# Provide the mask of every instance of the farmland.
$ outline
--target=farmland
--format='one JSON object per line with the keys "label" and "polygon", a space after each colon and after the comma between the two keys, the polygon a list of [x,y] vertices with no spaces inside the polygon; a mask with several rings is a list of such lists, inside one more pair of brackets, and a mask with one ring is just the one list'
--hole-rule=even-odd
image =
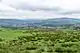
{"label": "farmland", "polygon": [[44,29],[40,29],[26,30],[17,30],[7,29],[1,28],[0,31],[0,53],[80,53],[80,31],[78,30],[54,30]]}

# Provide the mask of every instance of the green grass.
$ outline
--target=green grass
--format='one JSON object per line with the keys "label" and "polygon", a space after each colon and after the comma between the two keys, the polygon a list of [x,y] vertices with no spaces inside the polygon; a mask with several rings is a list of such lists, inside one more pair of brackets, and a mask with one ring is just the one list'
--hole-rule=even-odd
{"label": "green grass", "polygon": [[6,40],[10,40],[15,39],[20,36],[24,36],[29,34],[24,34],[22,31],[24,30],[8,30],[4,29],[6,30],[0,31],[0,38],[2,38]]}
{"label": "green grass", "polygon": [[[69,30],[70,31],[63,30],[65,31],[61,30],[53,31],[46,30],[48,29],[44,30],[17,30],[5,29],[1,29],[0,32],[0,38],[1,38],[5,39],[3,42],[2,39],[0,39],[0,53],[80,53],[80,31],[76,30],[75,31]],[[8,41],[5,41],[6,39]]]}

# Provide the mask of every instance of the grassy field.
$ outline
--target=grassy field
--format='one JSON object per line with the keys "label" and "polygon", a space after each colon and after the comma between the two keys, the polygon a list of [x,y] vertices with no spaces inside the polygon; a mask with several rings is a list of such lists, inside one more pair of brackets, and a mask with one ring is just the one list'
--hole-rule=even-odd
{"label": "grassy field", "polygon": [[20,36],[25,36],[30,34],[26,34],[22,33],[25,31],[23,30],[17,30],[5,29],[0,29],[0,38],[7,39],[5,40],[10,40],[15,39]]}
{"label": "grassy field", "polygon": [[0,29],[0,53],[80,53],[80,31],[78,30],[51,30],[47,29],[43,30],[44,29],[40,30],[42,29],[27,30],[18,30],[4,29]]}

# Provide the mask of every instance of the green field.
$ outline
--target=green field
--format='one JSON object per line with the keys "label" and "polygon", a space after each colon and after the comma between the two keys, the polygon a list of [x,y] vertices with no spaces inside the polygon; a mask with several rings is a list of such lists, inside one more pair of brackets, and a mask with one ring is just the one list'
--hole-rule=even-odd
{"label": "green field", "polygon": [[4,29],[0,29],[0,53],[80,53],[80,31],[78,30],[57,30],[45,29],[41,29],[27,30],[18,30]]}
{"label": "green field", "polygon": [[4,29],[0,31],[0,38],[2,38],[8,40],[14,39],[19,36],[23,36],[28,34],[24,34],[23,35],[22,30],[10,30]]}

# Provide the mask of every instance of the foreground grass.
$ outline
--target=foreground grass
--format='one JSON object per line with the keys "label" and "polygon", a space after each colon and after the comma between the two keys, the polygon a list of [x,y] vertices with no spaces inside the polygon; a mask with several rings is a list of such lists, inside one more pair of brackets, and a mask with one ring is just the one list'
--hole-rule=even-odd
{"label": "foreground grass", "polygon": [[29,34],[25,34],[24,35],[23,30],[14,30],[8,29],[10,30],[4,29],[0,31],[0,38],[2,38],[6,40],[11,40],[15,39],[20,36],[24,36]]}
{"label": "foreground grass", "polygon": [[47,30],[24,30],[26,31],[22,30],[4,30],[4,32],[2,31],[0,31],[0,37],[5,39],[3,40],[4,39],[0,39],[0,53],[80,53],[80,31],[76,30],[78,31],[74,30],[76,31],[71,31],[69,30],[67,31],[63,30],[65,31],[61,30],[56,30],[58,31],[54,30],[49,30],[45,29]]}

